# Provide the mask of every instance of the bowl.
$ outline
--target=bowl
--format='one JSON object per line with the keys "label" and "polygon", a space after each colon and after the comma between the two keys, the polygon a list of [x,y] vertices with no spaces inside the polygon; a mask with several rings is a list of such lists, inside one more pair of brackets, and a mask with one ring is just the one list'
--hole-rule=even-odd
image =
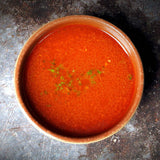
{"label": "bowl", "polygon": [[[137,50],[127,35],[118,28],[112,24],[102,19],[90,16],[82,15],[72,15],[74,16],[69,16],[57,19],[50,22],[46,24],[36,31],[28,40],[25,44],[21,51],[19,55],[16,63],[14,76],[15,86],[16,95],[22,110],[27,117],[36,128],[42,132],[50,137],[64,142],[71,143],[90,143],[99,141],[104,139],[118,132],[121,128],[125,126],[126,124],[131,118],[135,112],[140,102],[142,95],[143,91],[144,79],[144,74],[141,60]],[[123,49],[129,56],[132,62],[135,74],[135,88],[133,96],[131,105],[128,111],[118,124],[103,132],[95,135],[80,137],[64,135],[65,134],[58,133],[48,127],[44,125],[43,120],[35,114],[25,95],[25,92],[23,84],[23,74],[25,63],[36,43],[38,43],[41,38],[52,30],[61,27],[68,25],[72,25],[73,24],[77,24],[88,25],[104,31],[117,41]]]}

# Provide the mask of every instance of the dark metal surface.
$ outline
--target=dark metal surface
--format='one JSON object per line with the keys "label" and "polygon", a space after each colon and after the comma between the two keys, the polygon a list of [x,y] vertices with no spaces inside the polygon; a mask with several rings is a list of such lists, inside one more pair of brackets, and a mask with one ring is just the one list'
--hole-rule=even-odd
{"label": "dark metal surface", "polygon": [[[34,159],[41,160],[47,159],[58,160],[152,160],[160,160],[160,1],[158,0],[73,0],[53,0],[34,0],[30,1],[14,0],[1,0],[0,3],[0,160]],[[17,57],[24,44],[31,34],[43,24],[54,19],[68,15],[72,15],[75,14],[85,14],[99,17],[109,21],[123,30],[131,39],[137,48],[139,52],[143,62],[145,74],[145,85],[143,97],[140,106],[132,119],[121,131],[109,138],[100,142],[84,145],[66,144],[49,138],[38,131],[28,122],[21,111],[15,96],[13,77],[14,68]]]}

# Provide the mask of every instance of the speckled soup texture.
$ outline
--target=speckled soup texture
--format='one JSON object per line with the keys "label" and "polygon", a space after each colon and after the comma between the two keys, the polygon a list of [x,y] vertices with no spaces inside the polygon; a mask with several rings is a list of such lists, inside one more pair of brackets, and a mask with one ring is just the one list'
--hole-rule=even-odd
{"label": "speckled soup texture", "polygon": [[[0,159],[17,159],[32,159],[75,160],[126,160],[130,159],[135,160],[159,160],[160,154],[160,68],[160,0],[124,0],[110,0],[106,1],[100,0],[86,0],[52,1],[45,0],[42,2],[37,0],[31,1],[14,0],[10,1],[4,0],[0,2],[0,114]],[[139,51],[143,63],[145,75],[145,84],[143,97],[140,106],[132,119],[120,132],[107,139],[96,143],[85,145],[66,144],[49,138],[38,131],[31,125],[21,112],[20,108],[15,96],[14,85],[14,68],[17,57],[24,44],[31,34],[44,24],[56,18],[75,14],[86,14],[102,18],[114,24],[125,32],[131,39]]]}

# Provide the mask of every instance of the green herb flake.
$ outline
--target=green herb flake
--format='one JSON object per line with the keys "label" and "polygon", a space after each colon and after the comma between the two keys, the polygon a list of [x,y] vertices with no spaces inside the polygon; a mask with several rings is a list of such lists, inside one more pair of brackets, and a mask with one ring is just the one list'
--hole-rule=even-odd
{"label": "green herb flake", "polygon": [[58,71],[61,69],[63,69],[63,65],[61,64],[55,69]]}
{"label": "green herb flake", "polygon": [[62,84],[62,85],[66,83],[62,81],[62,82],[59,83]]}
{"label": "green herb flake", "polygon": [[45,106],[50,107],[52,106],[48,104]]}
{"label": "green herb flake", "polygon": [[59,87],[57,87],[56,90],[57,92],[59,89]]}
{"label": "green herb flake", "polygon": [[59,67],[56,67],[56,68],[57,73],[60,69]]}
{"label": "green herb flake", "polygon": [[76,96],[79,96],[81,92],[78,90],[74,89],[73,92],[74,92],[78,95]]}
{"label": "green herb flake", "polygon": [[62,76],[59,78],[62,80],[64,80],[64,77]]}
{"label": "green herb flake", "polygon": [[56,71],[53,69],[47,69],[53,73]]}
{"label": "green herb flake", "polygon": [[97,75],[95,74],[91,76],[91,80],[92,79]]}
{"label": "green herb flake", "polygon": [[54,65],[56,65],[55,60],[54,59],[53,62],[50,62]]}
{"label": "green herb flake", "polygon": [[61,84],[60,82],[58,85],[59,87],[63,85]]}
{"label": "green herb flake", "polygon": [[92,79],[91,84],[95,84],[97,83],[93,80]]}
{"label": "green herb flake", "polygon": [[59,87],[59,84],[55,84],[56,88],[56,91],[58,91],[61,85]]}
{"label": "green herb flake", "polygon": [[74,73],[75,71],[73,68],[72,72]]}
{"label": "green herb flake", "polygon": [[45,90],[44,89],[44,94],[47,95],[49,93]]}
{"label": "green herb flake", "polygon": [[132,80],[133,77],[130,73],[128,76],[129,80]]}
{"label": "green herb flake", "polygon": [[72,80],[70,80],[68,84],[68,85],[70,88],[72,84]]}
{"label": "green herb flake", "polygon": [[87,75],[92,75],[92,72],[94,71],[90,70],[87,72]]}
{"label": "green herb flake", "polygon": [[97,69],[97,73],[100,74],[103,72],[99,70],[98,71]]}

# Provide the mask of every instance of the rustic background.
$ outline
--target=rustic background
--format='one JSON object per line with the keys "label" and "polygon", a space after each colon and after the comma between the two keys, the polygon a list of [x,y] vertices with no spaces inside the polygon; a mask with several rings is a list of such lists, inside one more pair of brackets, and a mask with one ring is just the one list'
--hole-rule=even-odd
{"label": "rustic background", "polygon": [[[47,0],[0,0],[0,160],[26,160],[30,159],[37,160],[119,160],[160,160],[160,1],[158,0],[53,0],[55,1]],[[84,145],[67,144],[48,138],[35,129],[26,119],[22,113],[15,96],[13,76],[15,63],[18,55],[21,49],[26,41],[32,33],[44,24],[54,19],[68,15],[73,15],[75,14],[81,14],[90,15],[102,18],[114,24],[120,28],[131,38],[138,50],[142,59],[145,73],[145,85],[143,97],[140,106],[132,119],[121,131],[109,138],[100,142]]]}

